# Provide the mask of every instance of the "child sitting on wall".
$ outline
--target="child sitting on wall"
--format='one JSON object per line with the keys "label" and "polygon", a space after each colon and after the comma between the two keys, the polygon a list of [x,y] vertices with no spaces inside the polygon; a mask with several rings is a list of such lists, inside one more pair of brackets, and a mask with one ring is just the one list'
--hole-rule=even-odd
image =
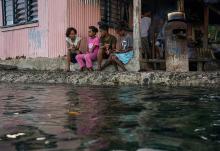
{"label": "child sitting on wall", "polygon": [[99,38],[96,36],[98,32],[98,29],[96,27],[92,26],[90,26],[89,29],[88,33],[89,37],[88,42],[88,47],[86,52],[82,54],[78,54],[76,57],[76,59],[80,67],[80,71],[83,71],[86,67],[89,71],[93,71],[93,61],[96,61],[97,59],[97,57],[99,49]]}
{"label": "child sitting on wall", "polygon": [[75,28],[71,27],[67,29],[66,34],[66,43],[68,51],[67,54],[67,64],[66,71],[70,71],[70,65],[71,61],[73,63],[77,63],[76,58],[77,54],[80,54],[81,53],[79,49],[80,48],[81,38],[77,36],[77,30]]}
{"label": "child sitting on wall", "polygon": [[[132,58],[134,57],[133,44],[133,37],[129,34],[126,31],[126,26],[122,23],[117,27],[116,31],[119,37],[118,44],[119,42],[120,48],[115,50],[114,51],[110,56],[107,62],[103,65],[102,70],[111,64],[116,65],[116,66],[121,68],[123,71],[127,71],[127,68],[126,70],[125,65],[129,63]],[[117,67],[116,69],[118,70]]]}

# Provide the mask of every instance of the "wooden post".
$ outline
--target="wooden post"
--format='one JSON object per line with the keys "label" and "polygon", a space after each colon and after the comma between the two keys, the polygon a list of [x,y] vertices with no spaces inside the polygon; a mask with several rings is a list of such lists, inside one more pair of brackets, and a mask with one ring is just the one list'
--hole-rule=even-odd
{"label": "wooden post", "polygon": [[132,71],[139,71],[140,69],[140,56],[141,40],[140,29],[141,13],[141,0],[133,0],[133,37],[134,41],[133,45],[134,49],[134,59],[132,61],[132,67],[133,67]]}
{"label": "wooden post", "polygon": [[173,31],[176,29],[181,29],[185,31],[187,30],[187,25],[185,22],[179,21],[172,21],[174,22],[170,22],[166,25],[165,34],[165,53],[166,67],[166,71],[173,72],[188,72],[189,70],[188,50],[187,47],[187,40],[185,36],[183,34],[183,37],[179,37],[178,35],[174,35]]}
{"label": "wooden post", "polygon": [[208,33],[209,19],[209,10],[208,6],[205,6],[204,9],[204,48],[208,49],[206,48],[208,48]]}
{"label": "wooden post", "polygon": [[184,0],[179,0],[178,3],[178,11],[182,12],[186,11],[185,10]]}

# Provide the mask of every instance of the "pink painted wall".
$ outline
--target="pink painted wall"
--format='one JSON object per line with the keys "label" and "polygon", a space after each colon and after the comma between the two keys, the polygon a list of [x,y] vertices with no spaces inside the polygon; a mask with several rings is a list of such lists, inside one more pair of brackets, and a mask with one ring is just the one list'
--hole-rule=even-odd
{"label": "pink painted wall", "polygon": [[[10,31],[1,31],[4,29],[1,29],[0,34],[0,56],[1,58],[21,56],[23,55],[34,58],[37,57],[56,57],[60,55],[65,55],[65,30],[67,26],[67,0],[38,0],[38,11],[39,21],[38,25],[34,24],[27,28],[26,25],[22,26],[17,26],[13,28],[6,28]],[[2,14],[0,14],[0,18],[2,18]],[[17,27],[19,29],[13,29]]]}
{"label": "pink painted wall", "polygon": [[[64,56],[66,53],[65,33],[65,31],[68,25],[67,24],[67,15],[68,9],[67,4],[67,0],[48,0],[48,23],[48,31],[49,29],[48,36],[48,56],[51,58],[60,56]],[[77,0],[72,0],[75,1],[79,1]]]}
{"label": "pink painted wall", "polygon": [[[66,28],[71,26],[76,28],[78,30],[78,34],[82,39],[81,49],[85,50],[87,46],[88,28],[89,26],[93,25],[97,27],[97,24],[100,20],[100,0],[38,0],[38,9],[39,23],[32,26],[34,27],[18,26],[15,27],[20,29],[7,28],[11,31],[2,31],[3,29],[0,30],[0,58],[12,57],[13,58],[24,55],[31,58],[40,57],[48,57],[52,58],[65,55],[67,50],[65,44],[65,34]],[[2,19],[0,19],[0,24],[2,25]],[[0,18],[2,17],[1,10],[0,12]],[[112,29],[111,31],[113,34],[114,32]]]}
{"label": "pink painted wall", "polygon": [[[28,57],[36,57],[40,56],[44,57],[48,57],[48,0],[38,0],[39,12],[38,11],[39,21],[40,19],[38,26],[37,24],[33,24],[34,27],[25,28],[27,27],[25,26],[17,26],[14,28],[6,28],[10,31],[2,31],[6,29],[2,29],[1,28],[0,34],[0,38],[2,42],[0,46],[0,50],[1,58],[21,56],[24,55]],[[0,18],[2,18],[2,14],[0,14]],[[15,28],[19,28],[20,29],[15,29]],[[2,26],[2,22],[1,20],[1,24]]]}
{"label": "pink painted wall", "polygon": [[[0,58],[3,58],[5,56],[4,53],[3,48],[2,50],[3,42],[3,37],[1,31],[0,33]],[[2,12],[1,10],[0,12],[0,18],[1,16],[0,21],[0,27],[2,24],[2,18],[1,20],[2,16]],[[0,3],[0,11],[1,9],[2,7],[1,0]]]}
{"label": "pink painted wall", "polygon": [[[4,58],[9,57],[15,58],[17,56],[22,56],[22,55],[33,58],[38,57],[49,57],[51,58],[66,55],[65,34],[66,28],[71,26],[75,27],[78,31],[79,35],[83,38],[81,48],[86,49],[88,26],[93,25],[97,26],[97,22],[99,21],[100,17],[99,0],[38,0],[38,10],[39,22],[37,25],[33,23],[33,27],[19,26],[15,26],[19,29],[9,28],[7,29],[11,31],[3,31],[3,29],[0,30],[0,58]],[[0,19],[2,17],[1,10],[0,12]],[[2,21],[1,19],[0,23],[2,26]]]}

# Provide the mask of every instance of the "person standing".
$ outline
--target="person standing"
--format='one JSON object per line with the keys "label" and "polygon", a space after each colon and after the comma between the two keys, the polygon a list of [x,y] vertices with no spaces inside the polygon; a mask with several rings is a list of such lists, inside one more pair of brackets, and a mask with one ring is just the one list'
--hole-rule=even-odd
{"label": "person standing", "polygon": [[148,59],[152,58],[152,54],[149,46],[149,31],[151,24],[151,12],[145,11],[142,12],[141,25],[141,35],[142,51],[142,58]]}
{"label": "person standing", "polygon": [[161,27],[157,37],[155,44],[156,48],[156,55],[158,59],[165,59],[165,28],[167,25],[167,20],[163,21],[163,20],[160,21]]}

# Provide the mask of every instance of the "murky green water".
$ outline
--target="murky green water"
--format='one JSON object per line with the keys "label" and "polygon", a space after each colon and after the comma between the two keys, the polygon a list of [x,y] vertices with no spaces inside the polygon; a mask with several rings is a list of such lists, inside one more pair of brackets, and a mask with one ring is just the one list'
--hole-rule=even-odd
{"label": "murky green water", "polygon": [[[100,151],[111,151],[115,150],[134,151],[141,149],[150,149],[170,151],[220,151],[220,91],[216,89],[181,88],[139,87],[113,87],[109,88],[105,87],[100,88],[92,87],[88,88],[57,85],[50,86],[44,85],[16,85],[0,84],[0,151]],[[71,114],[67,114],[70,110]]]}

